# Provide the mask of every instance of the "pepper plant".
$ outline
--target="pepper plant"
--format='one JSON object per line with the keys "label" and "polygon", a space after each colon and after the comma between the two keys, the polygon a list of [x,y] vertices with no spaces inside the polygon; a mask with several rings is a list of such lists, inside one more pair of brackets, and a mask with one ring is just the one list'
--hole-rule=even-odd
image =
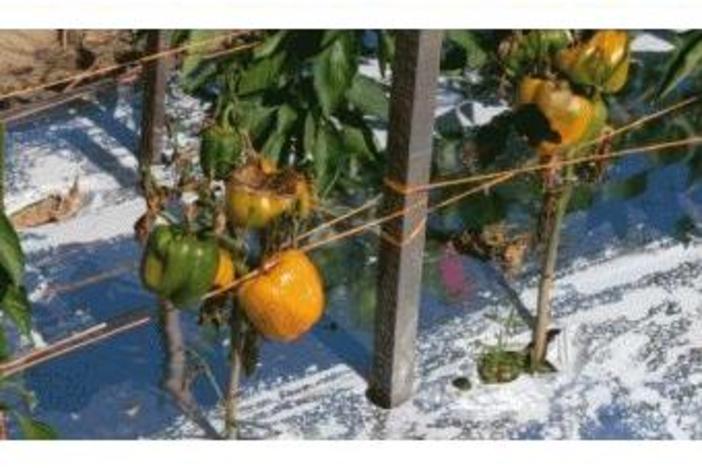
{"label": "pepper plant", "polygon": [[[25,260],[18,236],[4,210],[4,206],[0,204],[0,363],[9,360],[12,356],[8,335],[7,318],[17,331],[25,337],[31,339],[31,323],[30,306],[23,280],[25,264]],[[24,388],[20,380],[15,377],[4,377],[0,371],[0,439],[7,437],[7,415],[16,420],[24,436],[31,439],[55,438],[56,434],[52,428],[38,420],[33,419],[29,414],[35,403],[33,395]],[[5,156],[5,124],[0,122],[0,198],[3,194],[2,183]]]}
{"label": "pepper plant", "polygon": [[[384,162],[373,129],[386,121],[388,112],[388,86],[360,72],[360,65],[369,54],[377,55],[383,76],[392,55],[392,38],[386,31],[267,31],[262,34],[261,45],[248,52],[216,63],[193,63],[181,73],[186,89],[205,97],[214,89],[216,95],[212,118],[218,127],[208,127],[206,138],[226,122],[251,139],[253,147],[280,165],[293,165],[311,171],[322,197],[335,188],[347,194],[368,186],[370,181],[379,182]],[[190,40],[200,36],[196,32],[191,32]],[[207,145],[202,154],[209,155],[211,151]]]}
{"label": "pepper plant", "polygon": [[[454,208],[460,215],[467,232],[453,238],[460,250],[485,258],[493,258],[507,270],[515,270],[514,260],[520,264],[524,249],[541,251],[541,273],[532,342],[523,352],[525,370],[533,372],[553,370],[545,359],[549,334],[551,295],[561,227],[566,212],[570,209],[572,194],[580,187],[601,185],[606,162],[572,165],[567,160],[577,157],[606,154],[609,148],[608,129],[609,107],[606,99],[626,86],[630,65],[629,37],[627,33],[618,31],[531,30],[527,31],[472,31],[470,40],[454,42],[454,47],[464,47],[463,57],[488,57],[474,63],[464,60],[452,78],[458,89],[464,91],[470,101],[459,110],[469,112],[475,99],[508,107],[487,123],[465,129],[454,115],[447,114],[437,121],[439,163],[454,160],[454,166],[469,174],[509,170],[532,164],[546,165],[542,171],[515,179]],[[508,218],[526,228],[526,233],[512,233]]]}

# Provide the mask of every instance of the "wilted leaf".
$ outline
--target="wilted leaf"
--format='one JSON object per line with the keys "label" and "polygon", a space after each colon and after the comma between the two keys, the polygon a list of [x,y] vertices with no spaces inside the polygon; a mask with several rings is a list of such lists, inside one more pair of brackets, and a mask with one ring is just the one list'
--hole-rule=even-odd
{"label": "wilted leaf", "polygon": [[12,225],[6,215],[0,210],[0,267],[7,275],[10,281],[15,285],[21,284],[24,270],[24,256],[20,244],[19,239]]}
{"label": "wilted leaf", "polygon": [[50,426],[45,423],[17,413],[15,415],[25,438],[35,440],[51,440],[59,438],[57,432]]}
{"label": "wilted leaf", "polygon": [[330,115],[336,108],[344,95],[351,85],[357,70],[357,57],[354,51],[354,43],[352,33],[347,31],[340,33],[333,31],[326,31],[324,42],[331,42],[316,59],[313,63],[313,83],[323,111],[326,115]]}
{"label": "wilted leaf", "polygon": [[687,36],[684,41],[679,47],[669,65],[663,78],[659,84],[656,94],[656,99],[662,98],[675,88],[679,83],[689,75],[697,71],[702,64],[702,31],[694,31]]}
{"label": "wilted leaf", "polygon": [[22,334],[29,336],[31,329],[31,309],[27,297],[25,288],[17,285],[10,284],[3,288],[0,287],[0,308],[10,317]]}

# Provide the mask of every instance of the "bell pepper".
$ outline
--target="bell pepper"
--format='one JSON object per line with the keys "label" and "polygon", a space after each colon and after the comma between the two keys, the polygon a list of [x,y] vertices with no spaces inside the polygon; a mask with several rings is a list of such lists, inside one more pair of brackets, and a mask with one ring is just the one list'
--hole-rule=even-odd
{"label": "bell pepper", "polygon": [[255,189],[239,184],[228,184],[226,188],[226,213],[232,225],[254,229],[261,229],[283,213],[290,210],[294,203],[294,198],[263,189]]}
{"label": "bell pepper", "polygon": [[613,93],[618,91],[623,87],[627,80],[630,61],[630,43],[627,31],[603,30],[597,32],[586,41],[560,51],[556,57],[556,66],[574,82],[583,85],[593,86],[607,93]]}
{"label": "bell pepper", "polygon": [[242,309],[257,331],[270,340],[287,342],[295,340],[308,331],[322,316],[325,305],[325,296],[322,276],[316,266],[304,252],[294,249],[290,249],[278,253],[264,263],[260,274],[244,282],[237,291],[237,298]]}
{"label": "bell pepper", "polygon": [[184,307],[193,304],[211,288],[213,284],[218,271],[220,259],[220,251],[216,240],[202,235],[187,232],[177,226],[156,226],[149,237],[143,257],[140,271],[142,282],[146,288],[163,298],[171,300],[177,307]]}
{"label": "bell pepper", "polygon": [[291,169],[278,170],[265,160],[254,160],[239,168],[231,175],[226,184],[225,191],[225,207],[228,220],[232,225],[254,229],[261,229],[268,225],[271,221],[287,212],[292,212],[301,218],[309,216],[314,205],[315,201],[307,181],[303,176]]}
{"label": "bell pepper", "polygon": [[534,30],[524,33],[511,35],[499,45],[499,54],[506,72],[512,76],[520,76],[532,71],[533,66],[549,61],[554,54],[568,46],[571,40],[571,34],[566,30]]}
{"label": "bell pepper", "polygon": [[201,136],[200,157],[200,164],[203,172],[206,176],[219,179],[225,179],[239,161],[243,147],[243,141],[242,136],[236,128],[233,128],[230,122],[230,116],[234,109],[230,104],[218,117],[216,123],[210,126],[204,130]]}
{"label": "bell pepper", "polygon": [[607,109],[601,99],[590,100],[573,92],[567,82],[532,77],[526,76],[520,83],[517,101],[517,106],[534,105],[546,119],[550,127],[560,138],[556,141],[539,141],[539,153],[552,153],[557,150],[572,146],[598,136],[605,124],[607,117]]}

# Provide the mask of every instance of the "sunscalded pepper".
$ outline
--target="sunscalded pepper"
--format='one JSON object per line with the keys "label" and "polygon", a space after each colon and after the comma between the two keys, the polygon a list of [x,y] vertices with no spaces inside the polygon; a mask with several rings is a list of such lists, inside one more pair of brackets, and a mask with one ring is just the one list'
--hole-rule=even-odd
{"label": "sunscalded pepper", "polygon": [[566,81],[558,81],[526,76],[520,83],[517,99],[518,106],[533,105],[539,110],[549,124],[550,129],[558,135],[558,139],[554,141],[545,140],[538,142],[540,154],[549,154],[572,146],[598,136],[605,124],[607,117],[607,110],[600,98],[592,100],[573,92]]}
{"label": "sunscalded pepper", "polygon": [[556,66],[574,82],[583,85],[587,85],[596,87],[607,93],[613,93],[619,91],[627,81],[630,61],[630,43],[627,31],[601,30],[593,34],[588,40],[558,52],[556,59]]}
{"label": "sunscalded pepper", "polygon": [[152,232],[147,242],[141,265],[141,278],[145,287],[164,299],[169,299],[175,306],[184,307],[193,304],[213,286],[217,277],[221,275],[224,281],[231,276],[225,271],[218,274],[221,267],[219,262],[227,260],[221,254],[216,239],[193,233],[189,233],[177,226],[156,226]]}
{"label": "sunscalded pepper", "polygon": [[238,162],[243,148],[243,141],[242,136],[238,130],[231,125],[230,121],[230,117],[233,110],[233,106],[228,106],[217,118],[216,122],[204,130],[201,135],[200,158],[200,163],[203,173],[209,177],[220,179],[225,179]]}
{"label": "sunscalded pepper", "polygon": [[291,169],[278,170],[264,159],[250,161],[233,172],[228,180],[226,185],[225,202],[226,213],[229,221],[232,225],[255,229],[263,228],[284,213],[293,213],[302,218],[308,217],[314,204],[314,198],[307,181],[302,175]]}

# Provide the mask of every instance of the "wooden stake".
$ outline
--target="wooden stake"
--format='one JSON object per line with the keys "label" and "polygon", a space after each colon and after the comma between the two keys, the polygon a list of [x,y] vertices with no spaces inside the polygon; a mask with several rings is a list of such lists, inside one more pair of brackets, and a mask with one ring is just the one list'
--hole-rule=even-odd
{"label": "wooden stake", "polygon": [[4,200],[5,190],[4,192],[5,174],[5,146],[6,126],[4,122],[0,121],[0,211],[4,212],[5,207]]}
{"label": "wooden stake", "polygon": [[434,113],[442,33],[438,31],[398,31],[396,38],[397,50],[393,66],[388,147],[389,159],[381,215],[412,207],[403,215],[382,224],[383,235],[380,244],[378,290],[378,306],[376,311],[373,365],[370,379],[369,398],[378,405],[387,408],[399,405],[410,397],[412,390],[424,243],[427,196],[426,192],[414,192],[397,189],[429,183]]}
{"label": "wooden stake", "polygon": [[[139,150],[142,181],[147,191],[151,181],[149,175],[149,167],[161,153],[164,133],[165,115],[165,103],[169,58],[163,57],[149,62],[144,65],[144,84],[140,150]],[[156,54],[168,48],[166,30],[153,30],[148,32],[146,55]]]}

